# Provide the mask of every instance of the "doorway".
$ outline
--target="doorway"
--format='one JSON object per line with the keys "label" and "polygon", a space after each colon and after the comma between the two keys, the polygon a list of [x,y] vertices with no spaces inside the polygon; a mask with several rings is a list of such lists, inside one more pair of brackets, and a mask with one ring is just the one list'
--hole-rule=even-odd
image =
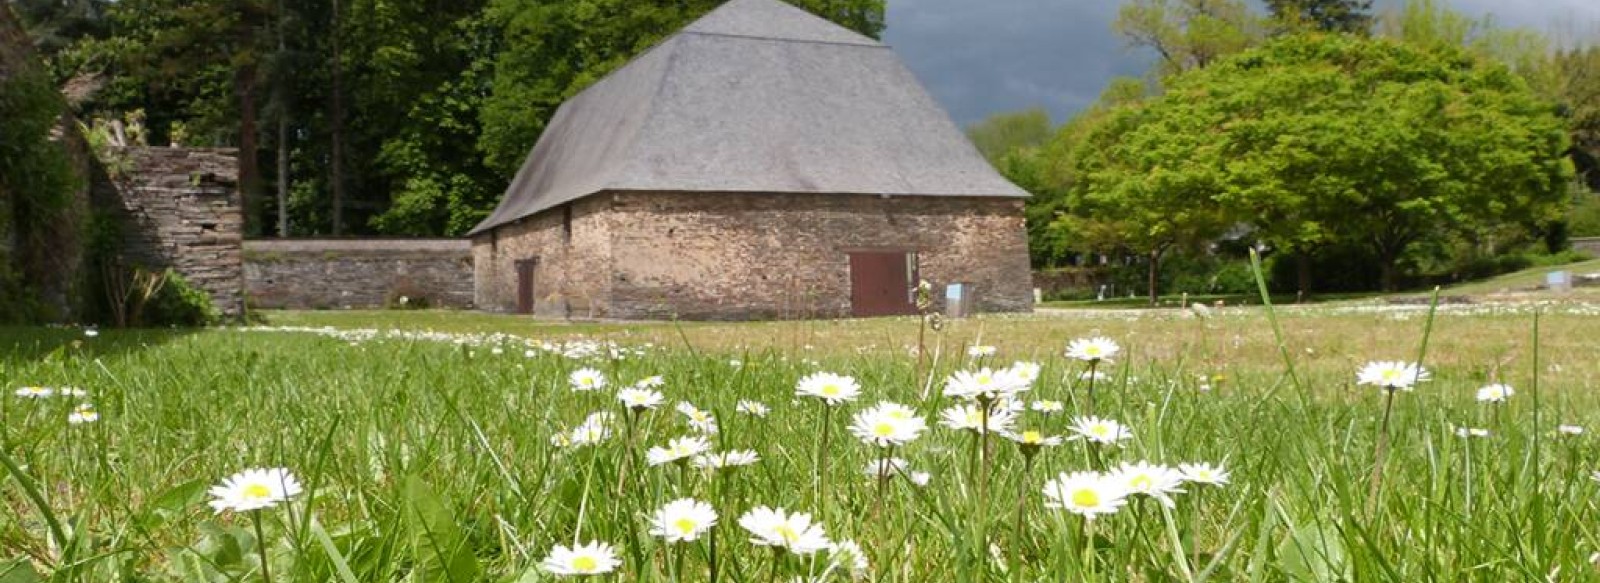
{"label": "doorway", "polygon": [[849,253],[852,316],[867,317],[916,314],[913,294],[918,275],[916,253],[901,251],[858,251]]}
{"label": "doorway", "polygon": [[516,298],[516,314],[533,314],[535,305],[535,277],[538,258],[514,261],[517,279]]}

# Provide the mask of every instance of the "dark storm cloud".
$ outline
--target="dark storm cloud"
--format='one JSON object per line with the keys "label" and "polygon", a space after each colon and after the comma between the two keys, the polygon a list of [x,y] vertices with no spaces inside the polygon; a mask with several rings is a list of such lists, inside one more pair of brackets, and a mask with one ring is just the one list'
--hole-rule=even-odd
{"label": "dark storm cloud", "polygon": [[[1126,48],[1124,41],[1110,30],[1121,0],[889,0],[884,38],[958,123],[965,125],[994,113],[1043,106],[1058,123],[1094,100],[1113,77],[1143,75],[1153,57],[1148,53]],[[1596,33],[1600,24],[1600,0],[1446,0],[1456,9],[1472,16],[1492,14],[1497,23],[1550,31],[1563,38]],[[1380,7],[1397,7],[1403,0],[1379,0]]]}

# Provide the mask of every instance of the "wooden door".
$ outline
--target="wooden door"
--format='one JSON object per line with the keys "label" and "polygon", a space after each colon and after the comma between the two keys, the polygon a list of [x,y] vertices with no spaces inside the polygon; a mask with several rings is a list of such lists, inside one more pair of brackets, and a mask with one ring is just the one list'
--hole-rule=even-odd
{"label": "wooden door", "polygon": [[910,296],[910,288],[915,269],[913,263],[915,255],[902,252],[865,251],[849,253],[852,311],[855,317],[866,317],[915,314],[915,307]]}
{"label": "wooden door", "polygon": [[538,262],[536,258],[516,261],[515,266],[517,279],[516,314],[532,314],[534,310],[534,304],[535,296],[534,292],[536,267]]}

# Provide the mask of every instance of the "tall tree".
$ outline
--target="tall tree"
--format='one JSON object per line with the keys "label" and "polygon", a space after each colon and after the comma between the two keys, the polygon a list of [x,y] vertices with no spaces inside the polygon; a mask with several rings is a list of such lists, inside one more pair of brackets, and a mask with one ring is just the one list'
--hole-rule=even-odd
{"label": "tall tree", "polygon": [[1372,15],[1373,0],[1266,0],[1266,4],[1273,16],[1286,23],[1307,25],[1324,32],[1332,32],[1366,34],[1370,32],[1376,17]]}
{"label": "tall tree", "polygon": [[969,126],[966,130],[967,137],[981,153],[993,164],[997,164],[1007,155],[1017,150],[1038,147],[1051,138],[1052,126],[1048,113],[1039,107],[1022,111],[997,113]]}
{"label": "tall tree", "polygon": [[1261,17],[1252,12],[1243,0],[1130,0],[1121,6],[1113,27],[1131,46],[1152,49],[1160,56],[1160,72],[1165,75],[1203,67],[1224,56],[1238,52],[1256,44],[1264,37],[1265,28]]}

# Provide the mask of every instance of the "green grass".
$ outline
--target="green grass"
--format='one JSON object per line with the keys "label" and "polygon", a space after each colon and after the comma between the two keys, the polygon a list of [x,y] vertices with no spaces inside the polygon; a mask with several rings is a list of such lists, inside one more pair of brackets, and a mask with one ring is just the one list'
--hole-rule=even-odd
{"label": "green grass", "polygon": [[[1600,272],[1600,258],[1566,265],[1536,267],[1475,282],[1466,283],[1446,288],[1446,293],[1475,295],[1490,294],[1505,291],[1528,291],[1544,285],[1548,273],[1556,271],[1566,271],[1573,275]],[[1581,289],[1574,292],[1581,295],[1589,291]]]}
{"label": "green grass", "polygon": [[[1557,437],[1558,422],[1600,428],[1591,313],[1556,310],[1542,319],[1537,346],[1528,312],[1444,312],[1438,318],[1427,354],[1436,379],[1397,397],[1382,488],[1375,503],[1367,495],[1382,401],[1376,389],[1353,386],[1355,367],[1369,359],[1415,359],[1422,330],[1421,314],[1310,308],[1279,314],[1302,384],[1288,382],[1264,313],[1247,309],[1206,319],[1147,317],[988,318],[958,321],[929,340],[942,347],[934,379],[969,365],[960,348],[977,340],[999,346],[998,365],[1027,357],[1044,365],[1031,397],[1066,400],[1068,416],[1023,413],[1022,425],[1059,435],[1084,407],[1083,366],[1058,356],[1067,339],[1105,333],[1127,349],[1098,388],[1096,412],[1130,425],[1136,437],[1121,448],[1094,450],[1077,441],[1045,450],[1028,472],[1014,444],[995,439],[989,484],[972,462],[974,435],[936,424],[949,398],[922,395],[915,374],[915,320],[740,324],[567,326],[502,316],[440,312],[273,313],[275,325],[457,331],[465,343],[385,336],[371,339],[284,331],[106,332],[92,339],[68,329],[0,329],[0,374],[8,385],[74,385],[88,389],[103,418],[89,425],[66,424],[74,399],[0,397],[0,448],[19,470],[0,473],[0,581],[259,581],[258,549],[249,515],[212,513],[204,490],[247,466],[287,467],[307,485],[294,502],[263,513],[267,555],[275,581],[544,581],[537,566],[554,545],[599,539],[617,546],[625,581],[707,581],[711,554],[706,540],[675,549],[648,534],[647,513],[680,496],[712,501],[721,514],[716,550],[720,580],[770,582],[774,554],[750,544],[737,519],[757,504],[814,513],[831,538],[856,540],[866,549],[877,581],[1479,581],[1588,579],[1595,545],[1594,437]],[[1043,505],[1042,484],[1055,474],[1135,461],[1225,463],[1233,476],[1226,487],[1190,486],[1171,510],[1144,498],[1092,523]],[[895,479],[882,494],[861,469],[879,453],[844,431],[850,415],[884,399],[912,405],[933,425],[921,438],[893,453],[933,476],[926,488]],[[631,447],[623,424],[599,447],[555,447],[551,437],[597,411],[621,412],[609,392],[574,393],[566,375],[591,365],[619,384],[661,374],[669,406],[640,416]],[[642,465],[642,451],[691,432],[670,404],[686,400],[717,414],[719,449],[754,449],[762,461],[729,474]],[[796,380],[818,369],[853,375],[864,397],[831,412],[826,488],[818,501],[814,478],[822,405],[793,397]],[[576,336],[611,340],[643,351],[620,359],[571,359],[527,346]],[[1502,408],[1476,404],[1472,392],[1490,379],[1511,383],[1520,391]],[[815,562],[785,555],[775,566],[784,579],[828,566],[824,554]],[[765,420],[734,413],[739,399],[761,400],[773,409]],[[1490,438],[1457,438],[1454,426],[1487,427]]]}

